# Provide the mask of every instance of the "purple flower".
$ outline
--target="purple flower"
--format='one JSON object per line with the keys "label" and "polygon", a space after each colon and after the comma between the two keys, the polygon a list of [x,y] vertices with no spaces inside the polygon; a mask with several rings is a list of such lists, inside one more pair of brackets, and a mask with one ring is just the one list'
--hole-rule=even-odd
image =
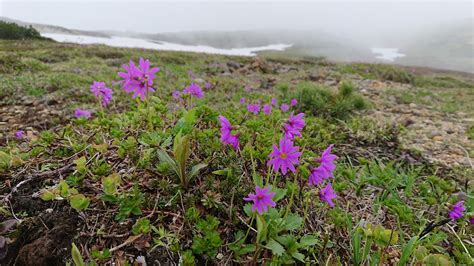
{"label": "purple flower", "polygon": [[283,130],[286,137],[292,140],[293,140],[295,136],[302,136],[300,132],[305,125],[305,122],[303,118],[304,114],[305,113],[300,113],[295,116],[291,113],[288,119],[284,125],[283,126]]}
{"label": "purple flower", "polygon": [[452,206],[452,209],[450,213],[449,212],[449,217],[452,219],[456,220],[462,217],[466,209],[464,205],[464,201],[460,201],[458,202]]}
{"label": "purple flower", "polygon": [[312,169],[309,178],[309,184],[312,185],[319,185],[324,180],[330,177],[334,178],[333,171],[335,170],[336,166],[333,161],[337,159],[337,155],[331,154],[331,150],[334,145],[330,144],[322,154],[320,158],[316,160],[321,164],[319,166]]}
{"label": "purple flower", "polygon": [[276,98],[272,98],[271,103],[273,106],[277,106],[278,102]]}
{"label": "purple flower", "polygon": [[284,105],[283,103],[280,107],[281,111],[285,112],[289,110],[289,105],[284,103]]}
{"label": "purple flower", "polygon": [[260,111],[260,105],[258,104],[250,104],[247,106],[247,110],[252,113],[254,114],[258,114]]}
{"label": "purple flower", "polygon": [[139,67],[137,67],[131,59],[129,65],[122,65],[126,72],[119,72],[118,75],[124,80],[118,81],[122,86],[123,90],[127,93],[133,92],[133,98],[140,97],[141,100],[144,101],[146,96],[149,92],[154,92],[153,85],[155,77],[155,73],[159,71],[159,68],[150,68],[150,61],[146,59],[140,58],[139,63]]}
{"label": "purple flower", "polygon": [[474,225],[474,216],[471,216],[469,219],[469,223],[472,225]]}
{"label": "purple flower", "polygon": [[176,90],[172,92],[172,97],[176,100],[180,99],[181,95],[181,92],[177,90]]}
{"label": "purple flower", "polygon": [[205,88],[208,89],[209,89],[213,86],[212,85],[210,82],[206,82],[205,84]]}
{"label": "purple flower", "polygon": [[246,85],[245,87],[245,91],[248,92],[249,92],[253,89],[252,88],[250,85]]}
{"label": "purple flower", "polygon": [[202,98],[204,97],[204,93],[199,85],[193,83],[187,87],[183,90],[183,93],[188,94],[197,98]]}
{"label": "purple flower", "polygon": [[270,115],[272,110],[272,106],[268,104],[265,104],[263,107],[263,111],[266,115]]}
{"label": "purple flower", "polygon": [[292,105],[292,107],[297,105],[298,102],[297,99],[293,98],[292,100],[291,98],[290,105],[291,107]]}
{"label": "purple flower", "polygon": [[246,100],[246,98],[242,97],[240,100],[240,104],[245,104]]}
{"label": "purple flower", "polygon": [[232,145],[234,149],[238,150],[239,144],[239,134],[232,134],[232,130],[233,128],[229,121],[223,116],[221,115],[220,114],[219,118],[221,125],[221,135],[220,139],[223,144],[226,145]]}
{"label": "purple flower", "polygon": [[83,109],[78,108],[76,109],[74,114],[76,118],[84,117],[87,118],[87,119],[91,117],[91,112],[87,110],[83,110]]}
{"label": "purple flower", "polygon": [[295,172],[296,170],[294,166],[299,164],[299,158],[301,154],[298,147],[293,146],[293,142],[286,138],[282,138],[279,143],[279,147],[273,145],[272,149],[273,149],[269,156],[271,158],[267,163],[268,166],[273,166],[274,171],[277,172],[280,168],[283,175],[285,175],[288,168],[291,172]]}
{"label": "purple flower", "polygon": [[249,193],[247,197],[243,199],[246,201],[253,201],[252,210],[252,211],[256,211],[261,215],[266,212],[268,211],[268,207],[275,207],[276,203],[272,200],[273,196],[277,193],[273,192],[270,192],[270,188],[269,187],[263,188],[258,187],[260,186],[256,186],[255,190],[255,194],[251,193]]}
{"label": "purple flower", "polygon": [[22,139],[24,136],[25,132],[23,130],[19,130],[15,132],[15,138],[20,139]]}
{"label": "purple flower", "polygon": [[106,87],[106,86],[105,82],[101,82],[93,81],[93,83],[90,87],[92,94],[93,92],[95,96],[100,99],[101,103],[103,106],[107,106],[110,102],[112,98],[113,91],[110,88]]}
{"label": "purple flower", "polygon": [[337,198],[337,196],[334,191],[330,182],[324,187],[324,188],[319,191],[319,195],[320,199],[321,200],[327,203],[328,203],[329,206],[334,207],[335,205],[333,201],[332,200],[336,198]]}

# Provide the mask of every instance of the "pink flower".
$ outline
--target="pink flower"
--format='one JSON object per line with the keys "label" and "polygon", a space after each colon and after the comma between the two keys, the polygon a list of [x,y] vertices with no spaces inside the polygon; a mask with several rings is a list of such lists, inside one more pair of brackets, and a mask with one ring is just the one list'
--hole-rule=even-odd
{"label": "pink flower", "polygon": [[229,145],[233,146],[234,149],[237,150],[239,146],[239,134],[232,134],[232,130],[233,128],[229,121],[223,116],[221,115],[220,114],[219,118],[221,125],[221,135],[220,139],[223,144],[225,145]]}
{"label": "pink flower", "polygon": [[296,172],[295,165],[299,165],[299,158],[301,154],[298,147],[293,146],[293,142],[286,138],[282,138],[279,143],[279,148],[275,145],[272,146],[273,151],[269,155],[270,159],[267,163],[268,166],[273,166],[274,171],[276,172],[281,169],[282,174],[285,175],[288,168],[292,172]]}
{"label": "pink flower", "polygon": [[302,136],[300,131],[302,130],[305,125],[305,122],[303,118],[304,114],[305,113],[300,113],[295,116],[291,113],[288,119],[284,125],[283,126],[283,130],[286,137],[292,140],[293,140],[295,136],[299,136],[300,137]]}
{"label": "pink flower", "polygon": [[270,115],[272,110],[272,106],[268,104],[265,104],[263,107],[263,111],[266,115]]}
{"label": "pink flower", "polygon": [[272,98],[271,103],[273,106],[277,106],[278,102],[276,98]]}
{"label": "pink flower", "polygon": [[198,85],[194,83],[193,82],[190,86],[186,87],[183,91],[183,93],[188,94],[197,98],[202,98],[204,97],[204,93],[199,85]]}
{"label": "pink flower", "polygon": [[337,196],[334,191],[330,182],[324,187],[324,188],[319,191],[319,195],[320,199],[321,200],[329,204],[329,206],[334,207],[335,205],[333,201],[332,200],[336,198],[337,198]]}
{"label": "pink flower", "polygon": [[23,130],[19,130],[15,132],[15,138],[18,139],[22,139],[24,136],[25,132]]}
{"label": "pink flower", "polygon": [[260,111],[260,105],[258,104],[250,104],[247,106],[247,110],[252,113],[254,114],[258,114]]}
{"label": "pink flower", "polygon": [[474,225],[474,216],[471,216],[469,219],[469,223],[472,225]]}
{"label": "pink flower", "polygon": [[159,72],[159,68],[150,68],[150,64],[149,60],[146,60],[140,57],[139,64],[138,68],[131,59],[129,65],[122,65],[126,72],[119,72],[118,75],[124,80],[118,81],[122,86],[123,90],[127,93],[133,92],[133,98],[139,97],[143,101],[145,100],[145,96],[150,92],[154,92],[153,85],[155,77],[155,73]]}
{"label": "pink flower", "polygon": [[297,105],[298,102],[297,99],[293,98],[292,100],[291,98],[290,105],[291,107],[292,105],[292,107]]}
{"label": "pink flower", "polygon": [[209,89],[213,86],[212,85],[210,82],[206,82],[205,84],[205,88],[208,89]]}
{"label": "pink flower", "polygon": [[289,105],[287,104],[282,104],[280,107],[281,111],[285,112],[289,110]]}
{"label": "pink flower", "polygon": [[101,82],[93,81],[93,83],[90,87],[92,93],[93,92],[96,97],[100,99],[101,103],[103,106],[107,106],[110,102],[112,98],[113,91],[109,88],[107,88],[105,82]]}
{"label": "pink flower", "polygon": [[245,91],[248,92],[249,92],[253,89],[252,88],[250,85],[246,85],[245,87]]}
{"label": "pink flower", "polygon": [[76,109],[74,114],[76,118],[84,117],[87,118],[87,119],[91,117],[91,112],[87,110],[83,110],[83,109],[78,108]]}
{"label": "pink flower", "polygon": [[240,100],[240,104],[245,104],[246,100],[246,98],[242,97]]}
{"label": "pink flower", "polygon": [[251,193],[249,193],[247,197],[243,199],[246,201],[253,201],[252,210],[252,211],[256,211],[261,215],[266,212],[268,211],[268,207],[275,207],[276,203],[272,200],[273,196],[277,193],[273,192],[270,192],[270,188],[269,187],[263,188],[258,187],[260,186],[256,186],[255,190],[255,194]]}
{"label": "pink flower", "polygon": [[319,185],[324,180],[330,177],[334,178],[333,173],[334,169],[335,171],[336,166],[333,161],[337,159],[337,155],[331,154],[331,150],[334,145],[330,144],[322,154],[320,158],[316,160],[321,164],[317,167],[312,169],[309,178],[309,184],[312,185]]}
{"label": "pink flower", "polygon": [[449,212],[449,217],[454,220],[456,220],[460,218],[464,215],[464,212],[466,209],[464,205],[464,201],[460,201],[458,202],[452,206],[452,209],[450,213]]}

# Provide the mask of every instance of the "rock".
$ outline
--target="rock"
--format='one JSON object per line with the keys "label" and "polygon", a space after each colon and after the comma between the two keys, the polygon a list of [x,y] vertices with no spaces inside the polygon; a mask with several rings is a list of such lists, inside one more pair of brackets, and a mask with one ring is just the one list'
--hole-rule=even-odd
{"label": "rock", "polygon": [[437,141],[442,141],[445,139],[441,136],[434,136],[432,139],[432,140]]}
{"label": "rock", "polygon": [[243,66],[239,63],[234,61],[229,61],[228,63],[227,61],[227,66],[231,69],[237,70],[238,69],[242,67]]}
{"label": "rock", "polygon": [[410,103],[409,106],[411,108],[415,108],[418,106],[414,103]]}

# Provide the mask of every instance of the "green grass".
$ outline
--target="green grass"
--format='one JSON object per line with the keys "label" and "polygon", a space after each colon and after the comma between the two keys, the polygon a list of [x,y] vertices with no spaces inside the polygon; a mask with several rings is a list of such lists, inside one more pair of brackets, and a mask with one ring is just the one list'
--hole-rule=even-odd
{"label": "green grass", "polygon": [[[7,106],[20,105],[24,95],[40,98],[46,95],[60,99],[64,113],[72,114],[76,107],[94,110],[93,119],[71,119],[22,141],[10,139],[0,149],[0,171],[3,176],[18,176],[10,182],[12,187],[22,181],[23,171],[34,175],[66,166],[66,171],[60,175],[52,174],[38,180],[21,196],[52,210],[52,215],[71,215],[80,224],[70,239],[76,246],[74,257],[82,256],[85,261],[103,264],[118,260],[120,253],[114,249],[127,239],[136,239],[121,248],[134,258],[139,255],[164,261],[195,263],[285,264],[304,263],[311,265],[344,262],[363,264],[388,263],[401,257],[409,264],[447,260],[454,264],[470,264],[469,256],[447,225],[436,227],[420,239],[416,238],[430,223],[444,220],[461,193],[466,195],[467,212],[473,213],[472,170],[441,169],[422,160],[408,161],[397,141],[397,129],[355,111],[371,107],[369,101],[361,96],[350,80],[350,75],[412,83],[417,77],[397,68],[380,65],[320,65],[304,61],[272,58],[276,62],[297,67],[298,71],[277,74],[254,72],[249,75],[235,73],[225,76],[216,73],[209,65],[234,61],[249,65],[253,59],[200,54],[34,42],[14,43],[1,40],[0,49],[8,54],[0,92],[0,98]],[[280,103],[296,98],[300,103],[290,111],[304,111],[306,125],[295,144],[301,147],[303,158],[295,174],[274,175],[266,165],[271,148],[281,137],[281,126],[289,114],[274,108],[271,115],[251,115],[239,101],[243,97],[249,102],[269,103],[271,98],[278,98]],[[156,90],[145,103],[139,103],[112,83],[121,67],[131,59],[136,61],[142,56],[161,68],[156,80]],[[309,170],[318,164],[314,161],[329,144],[335,144],[334,151],[338,156],[335,178],[330,180],[338,196],[333,209],[319,199],[318,192],[322,187],[308,187]],[[401,93],[390,89],[388,93],[400,96],[405,103],[422,102],[428,95],[441,103],[438,108],[445,111],[460,110],[454,103],[466,107],[471,106],[471,92],[462,87],[454,87],[446,92],[427,88]],[[190,84],[189,69],[198,77],[213,84],[202,99],[193,101],[194,108],[180,106],[171,96],[171,92]],[[277,206],[264,215],[255,216],[243,198],[254,191],[255,185],[272,185]],[[114,91],[114,102],[102,112],[88,88],[94,79],[105,81]],[[240,135],[241,150],[237,152],[220,142],[219,115],[227,117]],[[306,73],[316,66],[345,81],[336,89],[305,81]],[[449,223],[467,246],[472,229],[464,218]],[[22,206],[15,206],[15,212],[24,212],[22,219],[37,220],[37,214]],[[260,80],[276,79],[276,86],[269,89],[258,88]],[[9,194],[10,188],[2,181],[2,194]],[[243,91],[246,84],[257,88],[250,92]],[[16,234],[26,237],[21,224]],[[127,235],[117,240],[109,235]],[[61,262],[71,261],[71,257],[63,256]],[[468,246],[469,253],[474,254],[473,246]],[[31,198],[34,193],[42,198]]]}

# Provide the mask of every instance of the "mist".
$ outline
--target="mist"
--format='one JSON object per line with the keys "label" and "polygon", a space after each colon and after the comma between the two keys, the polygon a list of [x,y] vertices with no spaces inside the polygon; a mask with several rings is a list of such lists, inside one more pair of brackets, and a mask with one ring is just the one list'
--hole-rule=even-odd
{"label": "mist", "polygon": [[0,5],[0,16],[36,23],[48,24],[83,30],[106,30],[153,33],[192,31],[232,31],[255,30],[288,30],[319,31],[329,33],[334,36],[343,37],[352,41],[372,45],[385,45],[416,32],[421,29],[435,25],[444,25],[472,18],[472,1],[418,2],[412,3],[403,1],[395,2],[378,1],[370,2],[353,1],[319,2],[226,2],[142,2],[138,1],[118,2],[105,1],[99,2],[80,2],[68,1],[64,2],[26,1],[2,1]]}

